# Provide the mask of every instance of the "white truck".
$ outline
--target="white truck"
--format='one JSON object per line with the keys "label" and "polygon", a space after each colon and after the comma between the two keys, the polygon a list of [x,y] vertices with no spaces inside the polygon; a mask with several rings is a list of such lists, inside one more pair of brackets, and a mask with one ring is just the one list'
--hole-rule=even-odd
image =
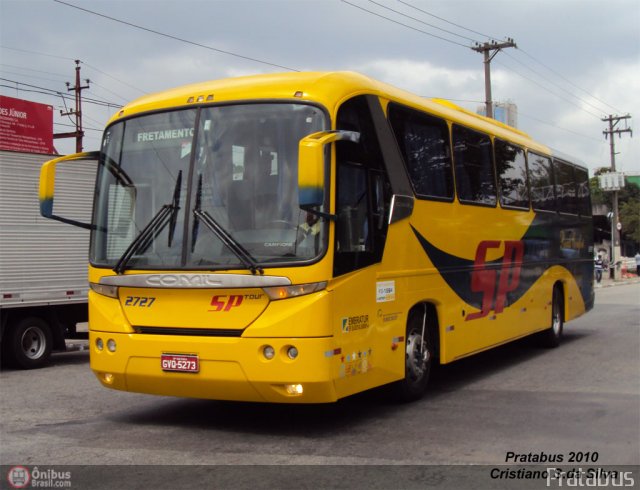
{"label": "white truck", "polygon": [[[87,321],[88,314],[87,301],[88,290],[87,265],[89,242],[89,231],[40,217],[38,194],[39,176],[41,164],[57,156],[6,151],[0,151],[0,336],[2,363],[13,367],[27,369],[40,367],[47,363],[52,351],[62,351],[67,349],[66,339],[86,337],[86,333],[78,332],[77,324]],[[89,223],[96,166],[77,166],[57,181],[60,186],[69,188],[62,194],[73,197],[67,202],[56,204]]]}

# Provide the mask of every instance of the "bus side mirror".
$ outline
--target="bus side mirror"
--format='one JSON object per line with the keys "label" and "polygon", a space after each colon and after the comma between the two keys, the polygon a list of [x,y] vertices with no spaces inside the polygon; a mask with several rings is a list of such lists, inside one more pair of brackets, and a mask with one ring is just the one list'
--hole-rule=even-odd
{"label": "bus side mirror", "polygon": [[39,191],[40,213],[43,217],[87,229],[92,229],[93,225],[72,219],[56,215],[53,213],[55,185],[56,168],[58,164],[83,160],[98,160],[100,157],[100,152],[88,152],[72,154],[48,161],[42,165],[40,173]]}
{"label": "bus side mirror", "polygon": [[391,201],[388,224],[392,224],[408,217],[412,215],[414,204],[414,198],[410,196],[395,194],[392,197]]}
{"label": "bus side mirror", "polygon": [[301,208],[320,206],[324,203],[325,177],[325,146],[336,141],[345,140],[357,143],[360,138],[360,133],[352,131],[333,130],[313,133],[300,140],[299,147],[298,170],[298,188],[299,204]]}

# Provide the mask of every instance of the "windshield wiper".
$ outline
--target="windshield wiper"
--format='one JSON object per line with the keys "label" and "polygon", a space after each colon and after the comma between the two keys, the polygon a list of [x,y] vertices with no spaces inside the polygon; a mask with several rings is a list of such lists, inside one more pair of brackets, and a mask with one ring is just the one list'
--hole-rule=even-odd
{"label": "windshield wiper", "polygon": [[195,246],[195,241],[197,237],[199,221],[202,221],[222,242],[242,263],[253,274],[264,274],[263,268],[259,266],[256,260],[244,246],[236,240],[206,211],[201,209],[202,179],[202,175],[199,175],[196,200],[196,206],[193,212],[195,217],[192,233],[192,246]]}
{"label": "windshield wiper", "polygon": [[131,258],[136,252],[144,252],[151,244],[168,223],[170,223],[168,246],[171,247],[174,235],[180,198],[182,177],[182,170],[180,170],[177,177],[171,204],[166,204],[162,206],[140,233],[130,244],[122,255],[113,269],[118,274],[122,274]]}

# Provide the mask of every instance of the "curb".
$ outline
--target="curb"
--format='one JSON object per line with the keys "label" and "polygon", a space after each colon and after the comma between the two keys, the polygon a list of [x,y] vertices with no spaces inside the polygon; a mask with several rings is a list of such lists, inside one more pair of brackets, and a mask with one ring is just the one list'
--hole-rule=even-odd
{"label": "curb", "polygon": [[601,282],[600,285],[594,282],[594,289],[597,289],[617,286],[624,285],[632,284],[636,284],[640,283],[640,278],[633,278],[635,279],[619,280],[609,280],[605,282]]}

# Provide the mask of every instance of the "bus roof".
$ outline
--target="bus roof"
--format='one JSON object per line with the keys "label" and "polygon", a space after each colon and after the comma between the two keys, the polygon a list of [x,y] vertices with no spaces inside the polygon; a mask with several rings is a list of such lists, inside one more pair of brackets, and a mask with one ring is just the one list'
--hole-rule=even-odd
{"label": "bus roof", "polygon": [[256,75],[208,81],[170,89],[138,98],[127,105],[110,119],[109,124],[121,118],[146,112],[192,105],[202,103],[218,103],[253,100],[292,100],[313,101],[321,104],[333,114],[341,102],[352,96],[363,94],[372,94],[388,100],[404,104],[446,119],[508,140],[514,143],[548,154],[552,153],[549,148],[532,140],[526,133],[489,118],[471,112],[443,99],[430,99],[419,96],[355,72],[339,71],[337,72],[298,72]]}

